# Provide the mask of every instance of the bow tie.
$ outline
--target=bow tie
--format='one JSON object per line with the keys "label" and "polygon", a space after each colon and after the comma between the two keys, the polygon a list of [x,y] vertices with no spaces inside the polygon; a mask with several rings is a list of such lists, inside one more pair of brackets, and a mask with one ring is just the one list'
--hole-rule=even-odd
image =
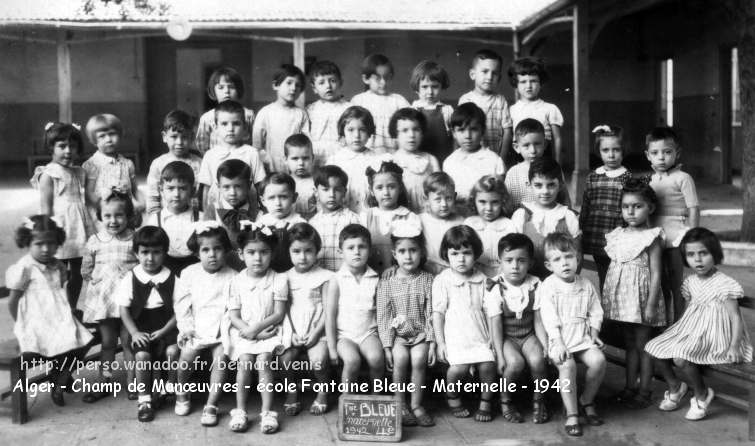
{"label": "bow tie", "polygon": [[249,220],[250,218],[248,210],[244,209],[218,209],[218,214],[224,226],[228,228],[232,231],[238,232],[240,230],[240,226],[239,222],[242,220]]}
{"label": "bow tie", "polygon": [[500,285],[502,291],[507,289],[505,283],[504,279],[499,277],[499,278],[495,280],[491,279],[486,279],[485,284],[487,291],[491,291],[496,285]]}

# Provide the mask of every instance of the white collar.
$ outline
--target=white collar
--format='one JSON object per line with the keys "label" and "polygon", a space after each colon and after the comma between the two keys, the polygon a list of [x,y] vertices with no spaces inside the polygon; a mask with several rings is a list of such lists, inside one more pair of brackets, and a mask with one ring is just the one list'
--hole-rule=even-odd
{"label": "white collar", "polygon": [[126,229],[126,235],[120,238],[117,234],[115,235],[110,235],[107,231],[103,230],[97,233],[97,237],[100,241],[105,242],[109,242],[115,239],[121,241],[128,241],[133,239],[134,231]]}
{"label": "white collar", "polygon": [[459,275],[449,268],[443,272],[447,271],[450,283],[456,286],[461,286],[467,283],[483,283],[487,278],[481,271],[475,270],[470,276],[464,277]]}
{"label": "white collar", "polygon": [[290,214],[285,217],[280,219],[276,218],[269,213],[261,215],[258,219],[257,223],[262,224],[266,226],[272,226],[276,228],[285,228],[289,224],[293,224],[306,221],[298,214],[294,210]]}
{"label": "white collar", "polygon": [[664,172],[654,172],[651,177],[656,177],[659,179],[665,176],[669,176],[676,171],[680,171],[682,166],[682,164],[681,163],[677,163],[670,169]]}
{"label": "white collar", "polygon": [[463,222],[477,231],[482,231],[489,229],[497,232],[514,230],[513,224],[509,218],[502,216],[491,222],[488,222],[478,215],[467,217],[467,219]]}
{"label": "white collar", "polygon": [[103,153],[98,149],[93,155],[93,157],[95,157],[103,162],[113,164],[115,164],[121,161],[121,156],[118,152],[113,156],[108,156]]}
{"label": "white collar", "polygon": [[[348,267],[344,264],[336,273],[339,277],[352,278],[356,281],[356,276],[350,271]],[[366,269],[361,278],[371,278],[378,277],[377,273],[369,266],[366,266]]]}
{"label": "white collar", "polygon": [[556,231],[556,228],[560,220],[565,218],[569,209],[567,206],[557,203],[554,208],[545,210],[535,206],[532,202],[521,203],[525,207],[531,212],[531,217],[530,221],[540,234],[548,234]]}
{"label": "white collar", "polygon": [[171,274],[170,270],[163,266],[161,270],[157,274],[151,275],[146,272],[141,265],[136,265],[132,270],[133,274],[140,282],[145,283],[151,282],[157,284],[163,283],[168,280]]}
{"label": "white collar", "polygon": [[624,174],[628,170],[624,166],[620,166],[619,168],[611,170],[606,170],[604,166],[599,166],[594,172],[601,175],[605,175],[610,178],[616,178]]}

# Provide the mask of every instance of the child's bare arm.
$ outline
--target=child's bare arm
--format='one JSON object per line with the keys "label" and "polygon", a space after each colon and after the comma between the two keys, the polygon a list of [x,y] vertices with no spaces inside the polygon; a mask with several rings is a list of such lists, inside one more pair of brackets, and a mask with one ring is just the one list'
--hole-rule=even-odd
{"label": "child's bare arm", "polygon": [[501,158],[505,160],[507,154],[511,147],[512,141],[513,132],[511,127],[507,127],[503,129],[503,134],[502,143],[499,154]]}
{"label": "child's bare arm", "polygon": [[259,323],[260,331],[266,331],[269,329],[273,328],[282,322],[286,314],[287,302],[285,301],[276,300],[274,303],[274,308],[273,313],[269,316],[265,318]]}
{"label": "child's bare arm", "polygon": [[441,362],[447,362],[446,346],[444,329],[445,321],[445,314],[438,312],[433,312],[433,330],[436,342],[437,350],[437,360]]}
{"label": "child's bare arm", "polygon": [[85,200],[87,201],[87,205],[94,207],[98,205],[99,199],[96,189],[96,182],[87,177],[85,188]]}
{"label": "child's bare arm", "polygon": [[9,300],[8,307],[10,314],[14,321],[17,319],[18,307],[19,301],[22,295],[23,295],[23,291],[19,290],[15,290],[11,289],[9,292]]}
{"label": "child's bare arm", "polygon": [[662,250],[660,242],[660,239],[656,239],[651,245],[648,252],[649,260],[650,287],[648,300],[646,305],[645,314],[648,319],[653,319],[655,315],[655,309],[660,298],[662,262]]}
{"label": "child's bare arm", "polygon": [[325,330],[327,343],[331,362],[336,361],[338,357],[337,352],[337,328],[336,323],[338,315],[339,287],[337,281],[332,281],[331,286],[329,286],[326,294],[325,307]]}
{"label": "child's bare arm", "polygon": [[174,314],[173,317],[160,329],[150,334],[150,340],[155,340],[161,338],[171,331],[176,328],[176,318]]}
{"label": "child's bare arm", "polygon": [[544,352],[547,356],[547,351],[548,341],[547,334],[543,325],[542,318],[539,310],[534,310],[534,326],[535,334],[537,338],[541,344]]}
{"label": "child's bare arm", "polygon": [[503,350],[504,338],[501,313],[489,318],[488,322],[491,329],[491,338],[498,363],[498,372],[502,374],[506,366],[505,357],[504,359]]}
{"label": "child's bare arm", "polygon": [[431,171],[432,173],[441,171],[441,167],[439,162],[437,158],[435,156],[431,155],[430,156],[430,161]]}
{"label": "child's bare arm", "polygon": [[148,333],[140,331],[136,325],[130,313],[129,307],[120,305],[120,317],[124,325],[131,336],[131,345],[146,346],[149,342],[150,338]]}
{"label": "child's bare arm", "polygon": [[731,332],[732,338],[730,342],[728,350],[726,354],[726,360],[733,362],[738,362],[742,359],[739,353],[739,347],[742,337],[743,325],[742,323],[738,300],[734,299],[727,299],[725,302],[725,308],[731,324]]}
{"label": "child's bare arm", "polygon": [[54,211],[54,186],[52,178],[45,174],[41,174],[39,178],[40,206],[40,212],[45,215],[52,216]]}
{"label": "child's bare arm", "polygon": [[557,162],[561,163],[562,142],[561,133],[561,126],[552,124],[549,126],[551,127],[554,157]]}
{"label": "child's bare arm", "polygon": [[687,225],[692,228],[698,227],[699,223],[700,215],[700,211],[699,206],[688,207],[688,214]]}

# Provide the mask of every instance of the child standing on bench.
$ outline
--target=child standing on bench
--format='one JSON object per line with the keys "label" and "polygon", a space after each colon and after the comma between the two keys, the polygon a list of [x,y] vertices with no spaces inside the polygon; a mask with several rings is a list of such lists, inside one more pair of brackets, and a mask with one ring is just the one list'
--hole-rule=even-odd
{"label": "child standing on bench", "polygon": [[28,249],[28,253],[6,271],[6,285],[10,291],[8,308],[15,322],[13,330],[24,360],[29,361],[32,356],[39,356],[53,363],[51,381],[53,385],[51,396],[53,403],[59,406],[66,405],[63,398],[64,388],[70,376],[73,362],[83,357],[86,347],[93,337],[73,315],[66,293],[66,269],[64,264],[55,257],[55,253],[64,242],[66,234],[50,216],[36,215],[26,219],[15,231],[15,242],[18,247]]}
{"label": "child standing on bench", "polygon": [[745,295],[742,286],[730,277],[716,269],[723,259],[722,247],[715,234],[707,229],[698,227],[688,231],[681,240],[679,247],[684,265],[692,269],[695,273],[687,277],[682,284],[681,293],[687,306],[679,320],[661,335],[648,342],[645,349],[649,354],[659,359],[657,363],[669,388],[659,406],[660,410],[671,411],[677,408],[688,389],[687,384],[677,378],[672,368],[672,357],[674,364],[685,369],[692,382],[693,396],[690,400],[690,408],[684,417],[689,420],[699,420],[705,417],[710,404],[714,397],[713,390],[705,386],[701,373],[701,365],[724,364],[740,362],[748,363],[752,361],[753,350],[748,333],[744,326],[738,302]]}

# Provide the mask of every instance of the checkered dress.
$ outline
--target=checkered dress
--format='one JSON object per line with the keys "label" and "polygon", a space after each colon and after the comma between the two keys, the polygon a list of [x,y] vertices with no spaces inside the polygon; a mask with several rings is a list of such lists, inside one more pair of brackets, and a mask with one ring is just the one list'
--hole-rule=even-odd
{"label": "checkered dress", "polygon": [[423,342],[430,342],[434,341],[432,322],[432,308],[431,295],[433,279],[432,274],[424,271],[420,271],[408,277],[397,277],[396,272],[397,267],[393,267],[384,274],[377,287],[377,311],[378,331],[383,347],[392,347],[397,336],[403,338],[407,344],[413,345]]}
{"label": "checkered dress", "polygon": [[359,223],[359,218],[357,214],[346,208],[339,209],[341,210],[326,214],[318,211],[308,222],[317,230],[321,238],[322,246],[318,254],[318,261],[320,266],[331,271],[337,271],[340,267],[342,262],[341,257],[338,253],[338,241],[340,233],[345,226],[354,223]]}
{"label": "checkered dress", "polygon": [[604,248],[606,243],[605,235],[623,223],[620,206],[622,189],[625,182],[633,176],[627,171],[617,177],[612,178],[603,173],[591,172],[587,177],[580,215],[580,226],[583,232],[582,245],[584,253],[601,255],[605,255]]}

